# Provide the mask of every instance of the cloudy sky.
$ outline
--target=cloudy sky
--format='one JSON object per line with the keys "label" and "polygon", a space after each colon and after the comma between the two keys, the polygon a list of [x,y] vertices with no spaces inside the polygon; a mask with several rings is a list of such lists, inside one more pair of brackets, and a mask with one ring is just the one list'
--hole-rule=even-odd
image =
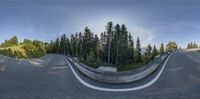
{"label": "cloudy sky", "polygon": [[20,40],[24,38],[35,39],[47,41],[54,40],[58,36],[65,33],[69,36],[73,33],[83,31],[84,27],[88,26],[93,32],[98,34],[105,31],[105,26],[108,21],[113,21],[114,24],[125,24],[130,32],[133,34],[135,39],[138,35],[141,39],[142,46],[145,46],[149,43],[160,45],[161,42],[167,43],[169,41],[176,41],[180,46],[185,47],[188,42],[194,41],[200,44],[200,4],[200,0],[133,0],[0,0],[0,42],[4,41],[7,38],[17,35]]}

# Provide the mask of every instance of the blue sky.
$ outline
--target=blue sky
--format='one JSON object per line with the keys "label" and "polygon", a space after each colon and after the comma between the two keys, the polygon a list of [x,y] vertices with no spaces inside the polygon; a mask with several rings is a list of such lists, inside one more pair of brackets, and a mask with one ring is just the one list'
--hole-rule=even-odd
{"label": "blue sky", "polygon": [[150,43],[158,45],[162,42],[166,43],[169,41],[176,41],[180,46],[185,47],[188,42],[194,41],[200,44],[200,6],[200,1],[196,0],[142,0],[77,0],[0,0],[0,42],[15,35],[17,35],[20,40],[24,38],[35,39],[47,41],[54,40],[58,36],[64,33],[69,36],[73,33],[83,31],[84,27],[88,26],[94,33],[99,34],[105,30],[105,26],[108,21],[113,21],[113,23],[126,24],[129,30],[133,35],[135,39],[138,35],[141,39],[141,42],[143,47]]}

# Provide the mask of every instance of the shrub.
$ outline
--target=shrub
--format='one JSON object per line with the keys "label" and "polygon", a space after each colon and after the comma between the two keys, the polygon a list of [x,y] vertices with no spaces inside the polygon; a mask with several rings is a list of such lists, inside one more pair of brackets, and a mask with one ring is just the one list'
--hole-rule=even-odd
{"label": "shrub", "polygon": [[89,54],[88,56],[87,54],[86,61],[84,62],[87,66],[88,65],[92,67],[97,68],[97,64],[95,58],[94,52],[92,50]]}
{"label": "shrub", "polygon": [[32,44],[25,44],[23,47],[24,51],[25,50],[28,57],[29,58],[35,58],[43,56],[46,52],[46,50],[44,49],[39,48]]}

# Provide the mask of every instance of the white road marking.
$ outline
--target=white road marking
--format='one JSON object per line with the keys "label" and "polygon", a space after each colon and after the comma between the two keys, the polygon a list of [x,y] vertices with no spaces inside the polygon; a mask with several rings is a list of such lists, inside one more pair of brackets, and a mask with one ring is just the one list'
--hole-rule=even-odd
{"label": "white road marking", "polygon": [[50,57],[47,61],[48,64],[51,60],[53,58],[51,57]]}
{"label": "white road marking", "polygon": [[132,91],[134,91],[146,88],[150,86],[156,82],[162,73],[166,65],[172,54],[170,55],[169,55],[167,59],[166,59],[164,64],[163,65],[163,66],[160,71],[156,76],[154,79],[147,83],[143,85],[131,88],[116,89],[112,88],[105,88],[97,86],[90,84],[85,81],[80,77],[78,75],[73,68],[67,59],[64,58],[67,62],[69,65],[69,66],[71,69],[73,73],[80,83],[81,83],[87,87],[97,90],[102,91],[117,92]]}
{"label": "white road marking", "polygon": [[64,69],[69,67],[67,66],[64,66],[60,67],[52,67],[52,69]]}
{"label": "white road marking", "polygon": [[200,60],[195,59],[191,56],[190,55],[186,55],[186,56],[195,61],[199,63],[200,63]]}
{"label": "white road marking", "polygon": [[3,56],[3,57],[0,61],[1,62],[3,62],[5,60],[5,56]]}

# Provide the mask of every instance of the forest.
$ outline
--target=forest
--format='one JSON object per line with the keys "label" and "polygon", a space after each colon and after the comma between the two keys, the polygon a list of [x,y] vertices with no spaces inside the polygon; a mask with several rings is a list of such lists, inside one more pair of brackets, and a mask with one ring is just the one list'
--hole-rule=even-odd
{"label": "forest", "polygon": [[[100,66],[109,66],[126,67],[135,68],[150,61],[156,56],[160,54],[164,54],[166,52],[175,50],[179,47],[178,46],[175,42],[172,41],[167,43],[166,48],[164,48],[164,44],[162,42],[159,49],[157,49],[155,45],[152,46],[149,42],[148,46],[145,48],[145,52],[143,55],[141,51],[141,46],[140,39],[138,36],[135,42],[133,38],[133,37],[129,31],[127,29],[126,25],[124,24],[121,25],[119,24],[114,25],[113,22],[108,22],[106,26],[104,27],[106,27],[105,31],[100,34],[100,37],[89,29],[88,27],[85,28],[83,32],[75,33],[76,34],[71,34],[71,37],[67,37],[66,34],[61,35],[61,37],[58,37],[55,41],[51,41],[49,45],[48,53],[54,53],[68,55],[72,57],[76,57],[82,62],[88,65],[89,66],[96,68]],[[122,68],[122,70],[124,69],[126,68]]]}
{"label": "forest", "polygon": [[[84,30],[85,31],[73,34],[69,37],[64,34],[60,36],[62,37],[57,37],[57,39],[50,42],[45,42],[36,40],[24,39],[23,42],[19,42],[17,36],[13,36],[13,37],[4,41],[0,46],[0,54],[1,54],[16,58],[37,58],[43,56],[48,53],[61,54],[70,56],[78,58],[79,61],[85,64],[94,68],[101,66],[113,66],[118,67],[119,70],[125,70],[134,69],[139,67],[145,64],[154,59],[155,56],[163,54],[166,52],[172,51],[178,49],[178,45],[173,41],[168,42],[166,47],[162,42],[159,49],[154,45],[149,44],[145,47],[145,51],[143,53],[142,51],[140,38],[138,36],[134,41],[132,34],[128,30],[125,24],[113,24],[113,22],[108,22],[105,27],[105,31],[100,34],[99,36],[95,33],[91,31],[87,26]],[[188,45],[190,48],[198,46],[192,43],[192,44]]]}

